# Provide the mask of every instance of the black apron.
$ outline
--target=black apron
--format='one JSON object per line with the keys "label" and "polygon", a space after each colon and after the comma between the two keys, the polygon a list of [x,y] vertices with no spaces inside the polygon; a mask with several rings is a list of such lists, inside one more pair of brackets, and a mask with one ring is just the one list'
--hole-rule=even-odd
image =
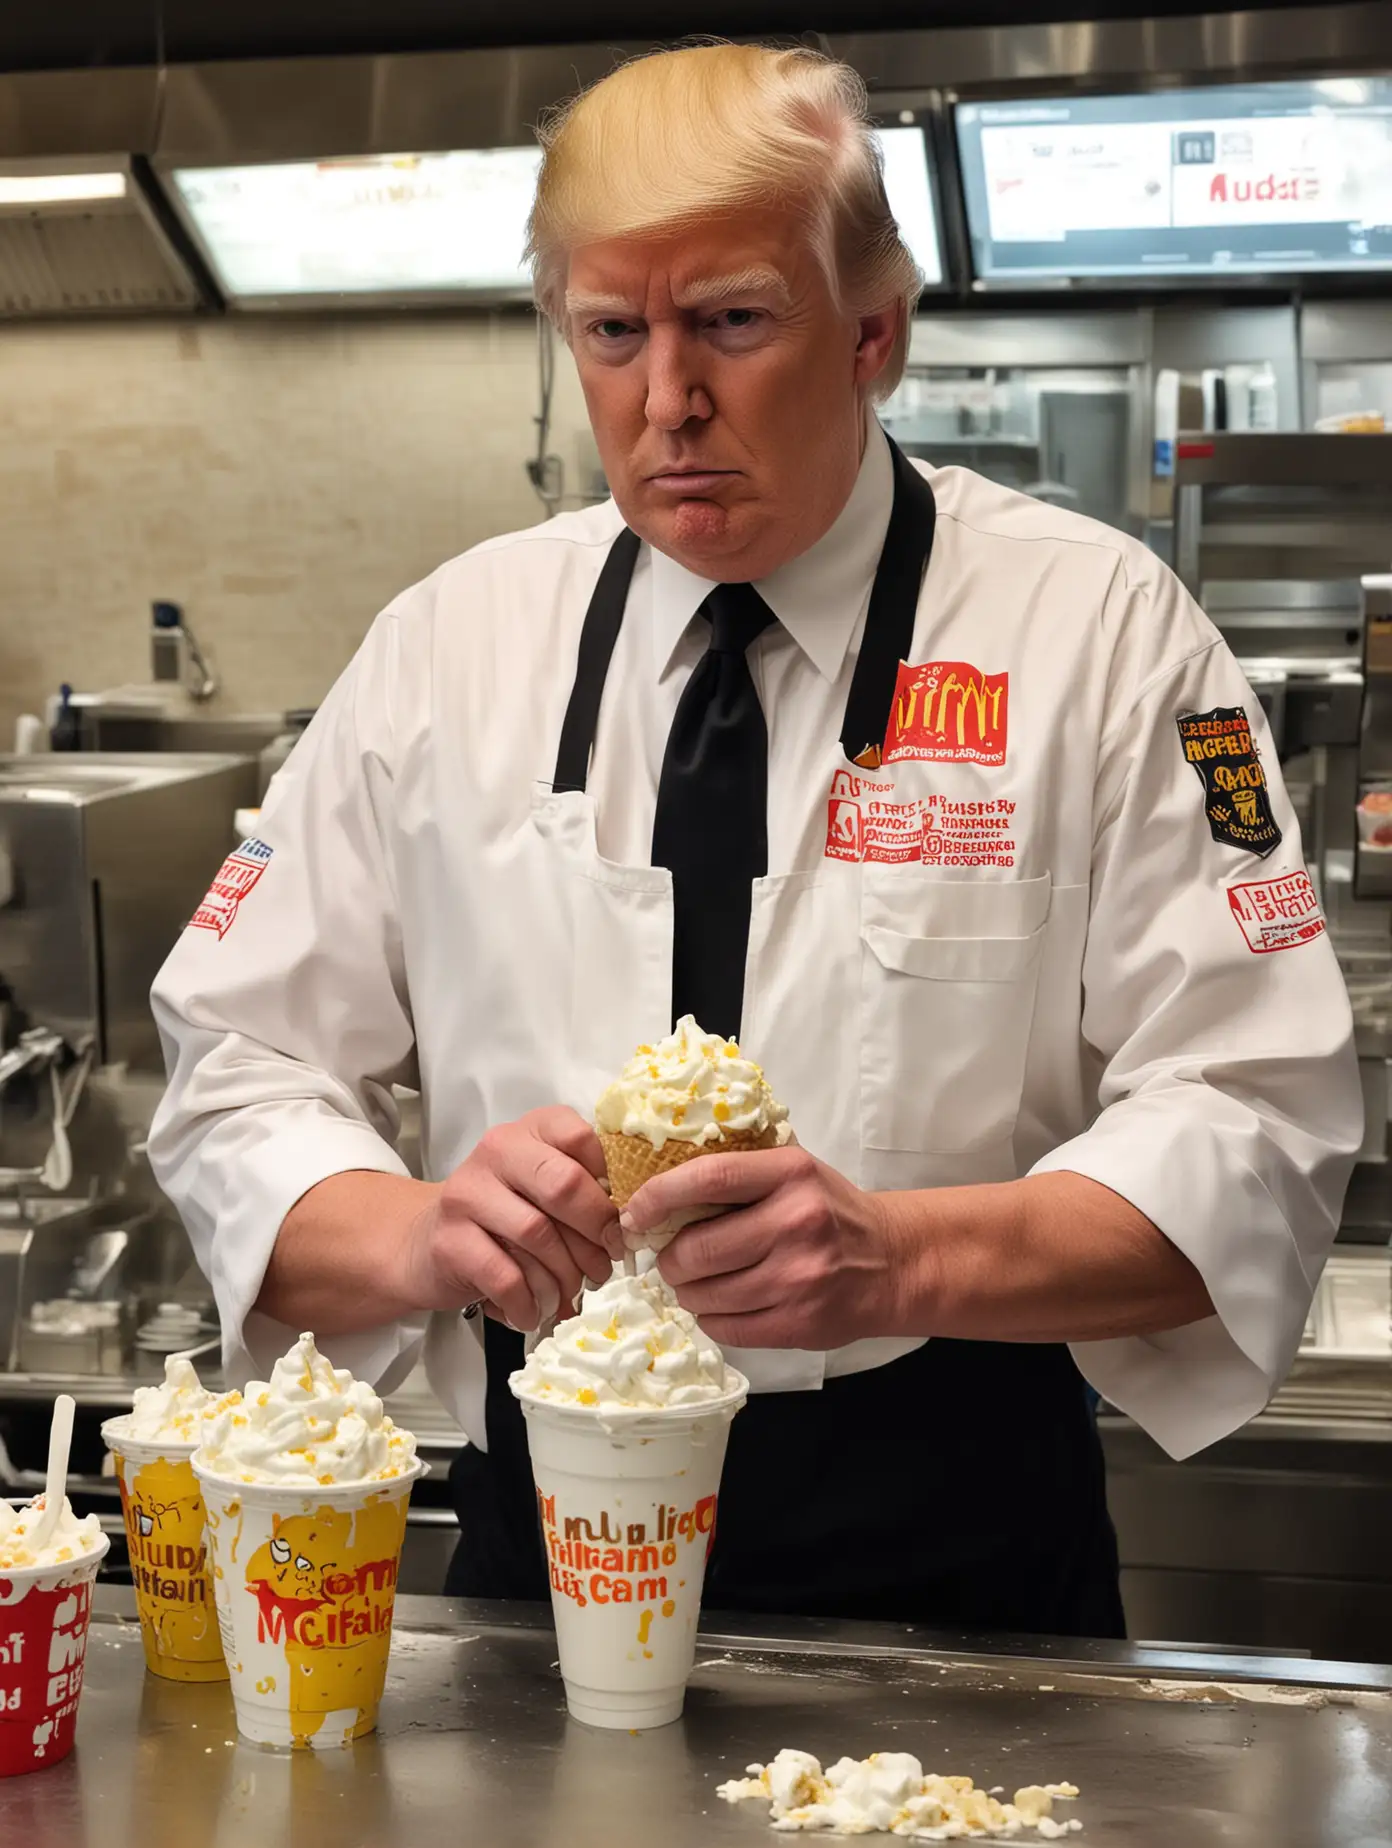
{"label": "black apron", "polygon": [[[914,1623],[937,1629],[1112,1637],[1124,1636],[1115,1538],[1106,1508],[1103,1458],[1085,1386],[1065,1345],[933,1340],[887,1365],[824,1381],[821,1390],[754,1394],[732,1424],[704,1602],[716,1610]],[[523,1414],[506,1381],[523,1360],[522,1337],[489,1320],[485,1325],[487,1452],[465,1447],[449,1473],[462,1535],[444,1587],[449,1595],[544,1600],[549,1596]],[[851,761],[884,738],[900,661],[910,656],[920,590],[934,538],[935,506],[929,485],[893,444],[894,501],[842,728],[842,749]],[[627,528],[612,545],[587,611],[556,765],[556,790],[584,790],[606,676],[641,542]]]}

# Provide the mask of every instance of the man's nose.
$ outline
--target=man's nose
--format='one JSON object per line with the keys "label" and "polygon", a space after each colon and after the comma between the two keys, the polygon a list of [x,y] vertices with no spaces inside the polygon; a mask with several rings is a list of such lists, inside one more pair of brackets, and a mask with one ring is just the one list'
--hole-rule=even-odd
{"label": "man's nose", "polygon": [[697,343],[687,338],[683,330],[659,328],[651,331],[649,336],[646,420],[656,428],[675,431],[692,418],[705,420],[712,415],[712,404],[699,372],[699,349]]}

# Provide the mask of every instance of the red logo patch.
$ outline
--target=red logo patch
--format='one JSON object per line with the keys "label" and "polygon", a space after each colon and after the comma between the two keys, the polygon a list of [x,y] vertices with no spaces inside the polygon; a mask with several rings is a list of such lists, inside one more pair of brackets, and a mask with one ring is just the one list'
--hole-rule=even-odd
{"label": "red logo patch", "polygon": [[916,665],[901,663],[883,754],[885,764],[901,760],[945,762],[967,761],[995,767],[1006,762],[1008,703],[1008,674],[988,675],[961,661],[940,661]]}
{"label": "red logo patch", "polygon": [[1298,946],[1324,934],[1325,924],[1309,875],[1303,870],[1270,879],[1242,882],[1228,888],[1228,902],[1251,953],[1265,954]]}
{"label": "red logo patch", "polygon": [[272,856],[273,849],[260,840],[252,839],[247,841],[225,860],[210,888],[190,921],[190,927],[212,930],[221,940],[235,921],[240,904],[255,886]]}

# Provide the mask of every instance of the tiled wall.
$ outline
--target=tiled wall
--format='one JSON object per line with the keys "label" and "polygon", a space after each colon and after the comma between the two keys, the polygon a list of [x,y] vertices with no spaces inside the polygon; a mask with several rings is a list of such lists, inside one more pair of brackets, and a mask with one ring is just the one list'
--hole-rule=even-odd
{"label": "tiled wall", "polygon": [[[391,595],[478,540],[543,517],[522,466],[533,445],[537,388],[534,324],[521,314],[501,316],[65,323],[0,328],[0,750],[10,749],[15,715],[40,705],[64,678],[87,691],[149,679],[148,604],[157,597],[183,603],[222,680],[221,709],[261,711],[316,703]],[[575,488],[583,405],[568,355],[558,359],[554,445]]]}

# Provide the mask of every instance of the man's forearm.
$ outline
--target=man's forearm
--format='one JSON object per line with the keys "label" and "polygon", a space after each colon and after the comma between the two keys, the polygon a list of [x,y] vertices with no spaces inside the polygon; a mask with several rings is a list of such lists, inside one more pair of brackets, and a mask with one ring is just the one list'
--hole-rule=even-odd
{"label": "man's forearm", "polygon": [[259,1310],[294,1328],[307,1328],[324,1337],[368,1331],[418,1311],[419,1305],[407,1300],[402,1252],[413,1226],[439,1195],[439,1187],[403,1176],[354,1170],[329,1177],[305,1193],[284,1219],[255,1305]]}
{"label": "man's forearm", "polygon": [[879,1196],[887,1221],[902,1250],[904,1287],[900,1318],[905,1333],[964,1338],[1030,1341],[1085,1341],[1157,1333],[1203,1319],[1214,1312],[1207,1290],[1195,1267],[1138,1209],[1103,1185],[1079,1174],[1058,1172],[1013,1182]]}

